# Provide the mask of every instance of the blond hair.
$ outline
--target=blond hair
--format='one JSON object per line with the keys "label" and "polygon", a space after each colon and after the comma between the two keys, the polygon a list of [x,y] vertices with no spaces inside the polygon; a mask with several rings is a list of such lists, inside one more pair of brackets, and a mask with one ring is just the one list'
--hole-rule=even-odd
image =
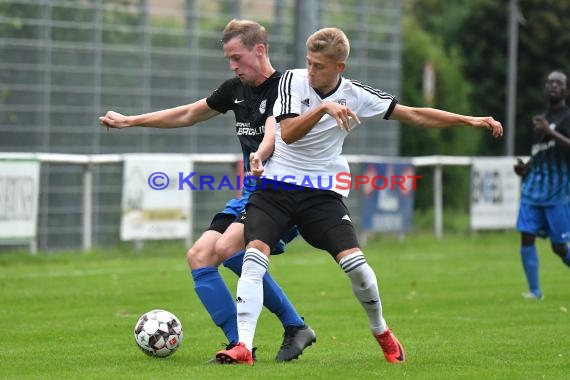
{"label": "blond hair", "polygon": [[310,35],[306,42],[307,50],[311,52],[320,52],[336,61],[343,62],[348,58],[350,50],[350,44],[348,38],[342,30],[337,28],[323,28]]}
{"label": "blond hair", "polygon": [[268,41],[266,29],[256,21],[232,19],[226,26],[223,31],[221,43],[225,44],[235,37],[239,37],[242,43],[247,49],[251,50],[258,44],[262,44],[268,49]]}

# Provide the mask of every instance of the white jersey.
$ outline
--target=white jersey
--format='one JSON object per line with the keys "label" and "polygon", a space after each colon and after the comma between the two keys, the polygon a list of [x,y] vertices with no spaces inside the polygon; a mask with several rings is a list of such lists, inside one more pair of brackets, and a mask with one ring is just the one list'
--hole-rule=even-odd
{"label": "white jersey", "polygon": [[[316,187],[334,191],[346,197],[349,193],[346,184],[350,171],[348,163],[342,155],[342,146],[348,132],[339,128],[335,119],[326,113],[307,134],[297,141],[288,145],[281,139],[281,127],[277,123],[275,150],[265,167],[264,178],[310,187]],[[329,101],[346,105],[361,119],[377,116],[383,116],[387,119],[398,101],[391,95],[353,80],[342,78],[337,89],[323,99],[309,85],[307,69],[287,70],[280,80],[278,94],[273,110],[278,122],[290,115],[301,115],[314,109],[324,102]],[[337,180],[339,175],[343,176],[344,183],[339,184]]]}

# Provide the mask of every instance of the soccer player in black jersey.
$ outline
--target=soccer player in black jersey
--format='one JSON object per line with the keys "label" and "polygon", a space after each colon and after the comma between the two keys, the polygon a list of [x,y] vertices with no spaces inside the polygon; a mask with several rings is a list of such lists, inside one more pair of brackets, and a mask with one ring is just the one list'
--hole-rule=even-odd
{"label": "soccer player in black jersey", "polygon": [[[127,116],[111,111],[100,117],[101,124],[108,128],[123,128],[139,126],[161,128],[173,128],[191,126],[231,110],[235,116],[235,126],[244,157],[244,173],[249,172],[249,160],[256,162],[266,160],[274,150],[274,119],[272,115],[280,74],[272,67],[268,54],[267,34],[264,27],[256,22],[245,20],[232,20],[225,27],[222,37],[224,55],[236,77],[226,80],[208,97],[187,105],[139,115]],[[204,232],[187,253],[187,259],[194,280],[196,293],[217,326],[223,330],[231,347],[238,342],[236,307],[232,296],[218,271],[218,266],[222,263],[239,276],[242,270],[244,242],[244,210],[253,186],[244,185],[242,198],[230,200],[222,211],[215,215],[208,230]],[[285,330],[283,342],[275,359],[279,361],[290,361],[301,355],[304,349],[317,340],[313,330],[306,325],[277,283],[268,274],[263,277],[264,305],[280,319]],[[284,244],[296,236],[296,228],[282,238],[273,249],[274,254],[282,252]]]}
{"label": "soccer player in black jersey", "polygon": [[570,251],[568,245],[570,238],[570,109],[566,104],[565,99],[568,94],[566,74],[558,69],[549,73],[545,82],[544,91],[548,104],[547,112],[532,119],[535,131],[529,161],[525,163],[519,158],[514,168],[516,173],[522,177],[520,208],[517,220],[517,228],[521,233],[521,243],[520,254],[528,285],[528,291],[522,293],[524,298],[540,300],[544,297],[539,284],[539,264],[535,241],[536,236],[549,238],[553,252],[568,266],[570,266]]}

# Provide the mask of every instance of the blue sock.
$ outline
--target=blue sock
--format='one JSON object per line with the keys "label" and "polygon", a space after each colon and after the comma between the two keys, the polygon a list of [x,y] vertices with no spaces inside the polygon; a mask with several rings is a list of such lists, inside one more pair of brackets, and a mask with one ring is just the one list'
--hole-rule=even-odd
{"label": "blue sock", "polygon": [[537,252],[535,245],[531,245],[525,246],[523,245],[520,250],[521,257],[522,263],[529,287],[529,290],[536,295],[540,296],[542,294],[539,287],[539,264]]}
{"label": "blue sock", "polygon": [[217,267],[205,267],[197,269],[191,271],[194,282],[194,289],[207,311],[216,325],[222,329],[229,343],[237,343],[239,340],[237,325],[237,313],[234,299],[218,271]]}
{"label": "blue sock", "polygon": [[[273,279],[267,271],[263,278],[264,302],[264,306],[278,317],[284,327],[289,326],[304,326],[304,322],[288,299],[284,292],[280,287]],[[240,251],[222,263],[223,265],[231,270],[240,277],[243,263],[243,257],[246,251]]]}

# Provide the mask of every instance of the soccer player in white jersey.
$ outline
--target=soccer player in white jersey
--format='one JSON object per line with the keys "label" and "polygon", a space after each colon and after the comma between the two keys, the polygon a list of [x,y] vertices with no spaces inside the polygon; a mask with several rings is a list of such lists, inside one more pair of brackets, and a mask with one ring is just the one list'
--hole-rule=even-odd
{"label": "soccer player in white jersey", "polygon": [[307,68],[287,71],[280,80],[278,97],[275,103],[274,114],[279,124],[276,130],[276,144],[274,152],[264,169],[264,178],[258,181],[258,188],[249,200],[245,228],[245,239],[247,246],[242,272],[237,288],[237,309],[239,344],[232,349],[219,351],[216,356],[219,362],[252,364],[251,353],[256,325],[262,308],[263,294],[261,280],[268,267],[270,248],[288,228],[295,224],[306,241],[315,247],[329,252],[350,279],[353,292],[365,311],[372,334],[380,346],[387,361],[393,363],[403,363],[405,359],[404,349],[384,320],[376,276],[361,250],[347,209],[342,200],[349,190],[342,190],[334,180],[339,172],[350,172],[347,162],[341,155],[343,142],[351,128],[360,123],[360,119],[374,116],[397,120],[424,128],[441,128],[463,125],[490,129],[495,138],[502,135],[502,125],[491,117],[471,117],[429,108],[416,108],[399,105],[393,95],[342,77],[349,53],[349,41],[343,32],[336,28],[323,28],[307,39]]}

